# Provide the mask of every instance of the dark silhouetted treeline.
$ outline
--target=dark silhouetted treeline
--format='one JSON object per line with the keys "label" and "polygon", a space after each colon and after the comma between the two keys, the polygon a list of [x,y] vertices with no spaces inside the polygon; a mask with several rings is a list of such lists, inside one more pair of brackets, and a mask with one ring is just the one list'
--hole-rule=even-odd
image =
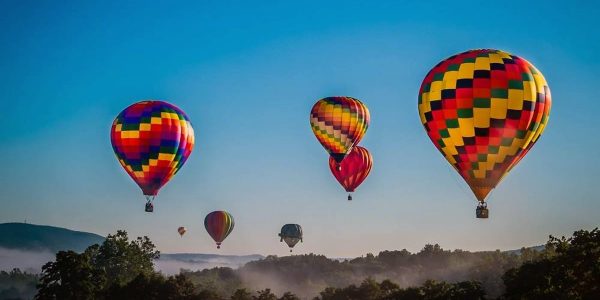
{"label": "dark silhouetted treeline", "polygon": [[[385,251],[346,261],[333,260],[314,254],[283,257],[269,256],[262,260],[249,263],[239,269],[217,268],[194,272],[182,271],[179,275],[167,277],[153,270],[153,262],[160,254],[147,237],[130,240],[124,230],[110,236],[100,245],[92,245],[81,254],[70,251],[59,251],[55,260],[44,265],[41,276],[19,272],[0,272],[0,299],[29,299],[35,294],[35,299],[211,299],[219,300],[296,299],[334,300],[361,299],[370,300],[409,299],[600,299],[600,230],[576,231],[571,238],[556,238],[551,236],[543,252],[524,248],[519,253],[449,251],[441,249],[438,245],[427,245],[420,251],[414,254],[407,251]],[[37,292],[32,288],[37,282]]]}
{"label": "dark silhouetted treeline", "polygon": [[39,279],[39,275],[23,272],[19,269],[14,269],[9,272],[4,271],[0,271],[0,299],[31,299],[36,293],[36,286]]}
{"label": "dark silhouetted treeline", "polygon": [[466,281],[478,281],[487,294],[494,298],[500,296],[504,290],[502,277],[507,270],[520,266],[524,262],[535,260],[543,256],[544,252],[522,248],[520,254],[499,251],[481,252],[471,252],[459,250],[452,251],[444,250],[437,245],[427,245],[417,253],[411,253],[406,250],[394,251],[383,251],[376,255],[371,254],[350,260],[341,261],[329,259],[325,256],[312,254],[281,257],[269,256],[261,260],[250,262],[237,270],[218,268],[194,272],[184,272],[196,285],[215,290],[221,293],[245,286],[263,289],[270,288],[277,293],[290,291],[302,297],[311,297],[328,287],[342,288],[352,284],[360,284],[366,277],[380,281],[388,279],[402,287],[417,286],[428,280],[453,282]]}

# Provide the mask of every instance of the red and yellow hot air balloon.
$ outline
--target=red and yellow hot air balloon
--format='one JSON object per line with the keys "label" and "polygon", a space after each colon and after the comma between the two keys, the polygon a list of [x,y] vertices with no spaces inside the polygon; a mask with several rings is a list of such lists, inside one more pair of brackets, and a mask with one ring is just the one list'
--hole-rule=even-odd
{"label": "red and yellow hot air balloon", "polygon": [[179,227],[178,230],[177,230],[181,237],[186,233],[187,229],[184,227]]}
{"label": "red and yellow hot air balloon", "polygon": [[351,194],[367,177],[371,171],[373,162],[371,154],[369,153],[367,149],[360,146],[355,146],[347,156],[342,161],[338,166],[337,162],[331,157],[329,159],[329,166],[333,175],[349,194],[348,196],[348,200],[352,200]]}
{"label": "red and yellow hot air balloon", "polygon": [[500,50],[480,49],[469,51],[455,55],[441,62],[432,69],[424,79],[419,92],[418,107],[420,118],[432,142],[469,185],[480,204],[477,211],[479,217],[487,218],[486,197],[512,168],[524,157],[536,142],[547,125],[551,104],[551,94],[547,83],[540,71],[524,59]]}
{"label": "red and yellow hot air balloon", "polygon": [[354,146],[358,144],[366,132],[370,121],[370,115],[368,109],[360,100],[351,97],[339,96],[320,99],[313,107],[310,114],[310,121],[311,127],[316,137],[334,160],[339,164]]}
{"label": "red and yellow hot air balloon", "polygon": [[147,199],[146,208],[147,213],[153,211],[152,201],[162,186],[166,184],[181,168],[191,154],[194,144],[194,132],[190,120],[182,110],[175,106],[163,101],[141,101],[128,107],[117,116],[112,125],[111,132],[111,140],[113,148],[118,160],[124,169],[138,185]]}
{"label": "red and yellow hot air balloon", "polygon": [[216,243],[219,250],[220,246],[224,239],[231,233],[233,229],[235,224],[232,215],[225,211],[213,211],[206,216],[204,222],[205,227],[207,231]]}

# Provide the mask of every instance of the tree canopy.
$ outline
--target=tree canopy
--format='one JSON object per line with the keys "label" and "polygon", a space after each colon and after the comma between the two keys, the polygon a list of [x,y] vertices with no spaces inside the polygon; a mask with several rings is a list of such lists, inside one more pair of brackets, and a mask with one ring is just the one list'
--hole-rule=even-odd
{"label": "tree canopy", "polygon": [[[321,255],[310,254],[283,257],[269,256],[262,260],[251,262],[236,270],[228,268],[216,268],[199,271],[182,271],[179,275],[166,277],[153,269],[153,261],[160,255],[151,241],[146,237],[130,240],[124,230],[109,236],[103,244],[88,247],[83,253],[60,251],[56,254],[56,260],[45,264],[39,277],[37,299],[142,299],[287,300],[315,297],[316,300],[361,299],[369,300],[412,299],[418,300],[463,299],[600,299],[600,230],[579,230],[568,238],[551,236],[543,251],[525,248],[515,252],[502,252],[498,251],[473,253],[460,250],[448,251],[435,244],[425,246],[420,252],[414,254],[405,250],[380,252],[349,260],[333,260]],[[18,288],[38,282],[38,276],[14,270],[9,273],[0,271],[0,297],[26,298],[26,293]],[[3,282],[22,282],[21,285],[8,285]]]}

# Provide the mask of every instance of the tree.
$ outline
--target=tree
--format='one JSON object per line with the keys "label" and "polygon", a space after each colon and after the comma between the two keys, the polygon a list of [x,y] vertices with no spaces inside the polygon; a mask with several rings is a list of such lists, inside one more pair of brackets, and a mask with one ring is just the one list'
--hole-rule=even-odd
{"label": "tree", "polygon": [[120,230],[114,235],[109,235],[98,249],[87,249],[96,255],[92,257],[94,265],[97,269],[103,270],[106,274],[108,284],[125,284],[140,274],[149,275],[154,273],[154,269],[153,260],[160,257],[160,252],[155,249],[155,246],[147,236],[140,237],[130,242],[126,231]]}
{"label": "tree", "polygon": [[43,266],[36,299],[97,299],[107,291],[115,292],[119,290],[115,287],[123,286],[136,279],[132,284],[144,285],[149,281],[160,280],[154,276],[153,260],[159,257],[159,253],[148,237],[138,238],[133,241],[129,241],[126,231],[119,231],[114,235],[109,235],[102,245],[93,245],[89,247],[81,254],[71,251],[58,251],[55,262],[49,262]]}
{"label": "tree", "polygon": [[72,251],[59,251],[56,255],[56,261],[46,263],[42,268],[42,275],[38,286],[39,290],[35,298],[40,300],[47,299],[63,299],[67,300],[72,299],[94,299],[102,285],[104,278],[90,263],[90,258],[87,253],[79,254]]}
{"label": "tree", "polygon": [[104,299],[121,299],[125,300],[130,299],[167,300],[191,300],[195,299],[212,300],[222,300],[222,298],[213,292],[204,290],[196,293],[193,285],[184,275],[171,276],[166,279],[159,273],[149,274],[140,274],[131,281],[124,285],[114,284],[103,293]]}
{"label": "tree", "polygon": [[18,268],[15,268],[8,272],[4,271],[0,271],[0,299],[32,299],[35,295],[37,291],[36,285],[39,279],[38,275],[22,271]]}
{"label": "tree", "polygon": [[277,300],[277,297],[272,293],[270,289],[269,290],[268,288],[263,290],[257,291],[257,296],[253,296],[253,299],[256,300]]}
{"label": "tree", "polygon": [[506,288],[504,296],[508,299],[600,299],[600,232],[597,228],[591,231],[582,230],[574,232],[571,238],[558,238],[551,236],[546,246],[547,252],[551,254],[546,256],[542,259],[525,263],[520,267],[509,270],[503,277]]}
{"label": "tree", "polygon": [[366,279],[358,287],[354,285],[350,285],[344,288],[335,288],[329,287],[321,292],[319,300],[346,300],[351,299],[384,300],[402,299],[405,300],[473,300],[485,299],[485,293],[482,288],[480,283],[468,281],[453,284],[429,280],[419,287],[412,287],[404,289],[400,289],[397,285],[388,280],[385,280],[379,283],[371,279]]}
{"label": "tree", "polygon": [[252,294],[247,290],[243,288],[244,289],[237,289],[233,294],[231,297],[231,300],[252,300]]}
{"label": "tree", "polygon": [[282,297],[278,298],[278,300],[301,300],[297,296],[290,292],[287,292],[283,294]]}

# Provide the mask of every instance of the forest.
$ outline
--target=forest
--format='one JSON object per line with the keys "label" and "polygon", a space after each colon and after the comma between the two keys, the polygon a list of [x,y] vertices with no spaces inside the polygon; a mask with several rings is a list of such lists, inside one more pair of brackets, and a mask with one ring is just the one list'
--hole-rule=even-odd
{"label": "forest", "polygon": [[124,230],[108,236],[103,243],[90,246],[84,252],[58,251],[55,260],[44,265],[41,274],[31,274],[18,270],[0,271],[0,299],[178,299],[251,300],[304,299],[327,300],[350,299],[594,299],[600,299],[600,232],[597,228],[592,230],[578,230],[570,237],[550,237],[543,250],[526,248],[511,252],[471,252],[459,250],[444,250],[438,245],[425,245],[421,251],[414,253],[405,250],[387,251],[343,261],[312,254],[281,257],[269,256],[264,259],[248,263],[239,269],[217,268],[195,271],[183,270],[176,276],[167,276],[155,271],[153,261],[161,255],[148,237],[129,238]]}

